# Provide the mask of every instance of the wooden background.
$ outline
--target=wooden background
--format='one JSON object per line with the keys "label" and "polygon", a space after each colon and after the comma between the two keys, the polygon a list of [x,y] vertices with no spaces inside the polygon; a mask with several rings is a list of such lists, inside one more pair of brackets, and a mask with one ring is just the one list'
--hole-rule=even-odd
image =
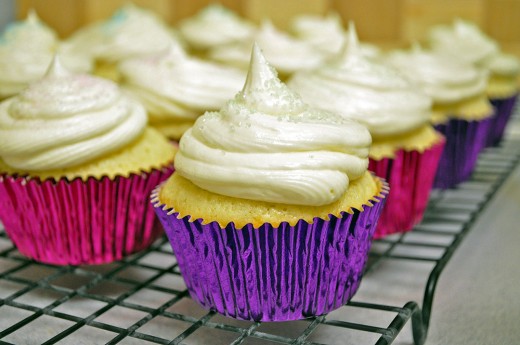
{"label": "wooden background", "polygon": [[[508,50],[520,53],[520,0],[219,0],[221,4],[256,22],[269,16],[278,27],[285,28],[291,16],[302,13],[314,13],[323,14],[330,10],[338,12],[346,23],[349,19],[355,21],[361,40],[383,44],[398,45],[423,38],[428,28],[433,24],[451,22],[453,18],[458,17],[473,21],[492,37],[496,39]],[[29,8],[34,7],[41,18],[64,37],[85,24],[108,17],[118,8],[129,0],[18,0],[18,18],[24,18]],[[215,0],[132,0],[136,5],[152,9],[169,23],[174,24],[184,18],[192,15]]]}

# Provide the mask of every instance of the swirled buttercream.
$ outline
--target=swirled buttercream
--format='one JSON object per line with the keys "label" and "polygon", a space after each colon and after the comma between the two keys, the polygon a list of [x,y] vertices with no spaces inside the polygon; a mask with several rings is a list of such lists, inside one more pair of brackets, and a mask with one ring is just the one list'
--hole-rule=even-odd
{"label": "swirled buttercream", "polygon": [[432,28],[429,33],[429,43],[432,49],[458,59],[477,65],[481,64],[489,57],[499,52],[499,48],[497,43],[484,34],[475,24],[459,19],[455,19],[452,25],[439,25]]}
{"label": "swirled buttercream", "polygon": [[99,26],[93,26],[90,32],[85,33],[85,38],[99,40],[98,44],[94,47],[94,56],[101,60],[113,62],[118,62],[128,58],[133,57],[159,53],[167,49],[174,37],[170,32],[167,26],[153,12],[143,9],[131,4],[127,4],[114,13],[110,19],[104,22]]}
{"label": "swirled buttercream", "polygon": [[190,57],[186,54],[178,44],[172,44],[166,52],[152,56],[128,60],[122,63],[120,67],[126,88],[142,102],[148,112],[152,123],[170,119],[194,119],[208,110],[216,110],[221,107],[241,89],[245,79],[245,75],[243,71]]}
{"label": "swirled buttercream", "polygon": [[[313,15],[308,14],[304,15],[296,16],[293,20],[291,24],[290,30],[297,38],[307,42],[314,47],[327,54],[328,56],[333,57],[341,52],[347,37],[347,32],[345,31],[339,14],[332,12],[325,16]],[[363,55],[374,58],[380,55],[380,50],[376,45],[360,42],[360,48]]]}
{"label": "swirled buttercream", "polygon": [[355,30],[351,28],[345,51],[338,60],[313,70],[297,72],[288,82],[288,86],[298,92],[305,102],[315,107],[337,113],[343,117],[353,119],[363,124],[367,127],[374,138],[397,135],[408,132],[428,123],[431,107],[431,99],[419,91],[403,76],[395,69],[368,59],[360,51]]}
{"label": "swirled buttercream", "polygon": [[27,87],[29,83],[36,81],[43,77],[56,51],[59,51],[64,65],[71,70],[79,72],[87,72],[91,70],[92,64],[90,60],[80,55],[74,55],[68,49],[63,49],[55,33],[37,18],[35,12],[31,11],[26,20],[13,23],[4,31],[0,37],[0,100],[16,94],[20,92]]}
{"label": "swirled buttercream", "polygon": [[86,75],[74,75],[62,67],[58,58],[55,58],[44,78],[33,84],[17,96],[0,103],[0,156],[9,166],[26,171],[41,171],[76,166],[117,150],[136,139],[144,130],[146,123],[146,113],[141,105],[123,96],[116,84],[106,80]]}
{"label": "swirled buttercream", "polygon": [[203,9],[194,16],[183,20],[179,25],[179,30],[183,38],[192,46],[198,49],[207,49],[221,45],[250,39],[253,35],[256,29],[253,24],[241,18],[232,11],[219,4],[211,4]]}
{"label": "swirled buttercream", "polygon": [[431,97],[436,104],[443,104],[457,102],[483,95],[486,89],[487,81],[487,73],[471,64],[429,51],[422,50],[419,45],[415,45],[411,51],[395,51],[387,55],[386,61],[398,69],[412,81],[418,85],[425,93]]}
{"label": "swirled buttercream", "polygon": [[[260,29],[255,35],[254,39],[261,48],[266,57],[279,73],[287,75],[299,70],[308,69],[315,67],[322,63],[326,56],[307,42],[292,37],[286,33],[278,30],[274,26],[270,21],[266,20],[262,24]],[[215,48],[209,53],[209,57],[216,61],[241,67],[248,66],[252,41],[236,43]]]}
{"label": "swirled buttercream", "polygon": [[188,130],[181,139],[179,151],[176,156],[176,171],[199,187],[212,192],[233,197],[297,205],[326,205],[340,198],[348,188],[349,182],[362,176],[366,170],[368,162],[367,157],[371,138],[366,128],[359,124],[327,112],[312,109],[278,79],[275,70],[267,63],[258,46],[254,44],[249,72],[243,89],[218,112],[208,112],[199,118],[192,129]]}
{"label": "swirled buttercream", "polygon": [[22,45],[25,49],[36,50],[53,50],[57,44],[58,40],[57,34],[40,20],[35,11],[31,9],[28,14],[26,19],[24,20],[14,22],[8,25],[2,34],[0,40],[0,45],[8,44],[9,45]]}

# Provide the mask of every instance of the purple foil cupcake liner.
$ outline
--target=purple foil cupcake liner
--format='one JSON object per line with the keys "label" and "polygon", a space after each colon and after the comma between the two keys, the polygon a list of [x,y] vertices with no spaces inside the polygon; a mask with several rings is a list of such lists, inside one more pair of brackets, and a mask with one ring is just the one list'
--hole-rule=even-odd
{"label": "purple foil cupcake liner", "polygon": [[470,121],[458,119],[450,119],[448,123],[436,125],[435,129],[441,133],[446,137],[446,144],[440,160],[434,183],[434,188],[443,189],[447,189],[455,187],[456,185],[469,179],[475,167],[479,154],[485,147],[487,137],[493,121],[493,116],[480,121]]}
{"label": "purple foil cupcake liner", "polygon": [[0,218],[9,237],[21,253],[40,262],[58,265],[100,264],[112,262],[147,247],[162,234],[162,230],[148,201],[149,195],[155,186],[168,178],[173,171],[171,167],[146,173],[132,174],[128,177],[117,177],[113,179],[106,177],[99,179],[91,177],[85,181],[78,178],[71,181],[49,179],[42,181],[34,178],[0,175]]}
{"label": "purple foil cupcake liner", "polygon": [[494,106],[496,110],[496,114],[492,122],[489,134],[486,143],[486,147],[498,146],[502,140],[504,135],[507,124],[510,119],[514,109],[518,96],[517,94],[511,97],[503,99],[491,99],[490,102]]}
{"label": "purple foil cupcake liner", "polygon": [[395,233],[409,231],[422,220],[427,205],[440,158],[442,154],[445,143],[444,137],[442,140],[423,152],[399,150],[394,157],[377,160],[369,159],[369,170],[387,180],[391,188],[391,192],[388,197],[374,234],[374,240]]}
{"label": "purple foil cupcake liner", "polygon": [[202,219],[191,220],[189,216],[178,219],[178,213],[160,204],[157,197],[160,186],[152,194],[152,202],[177,258],[180,269],[192,298],[205,308],[236,319],[260,321],[279,321],[296,320],[327,313],[344,305],[358,289],[370,248],[374,231],[388,191],[386,182],[383,191],[371,200],[372,206],[364,206],[362,211],[355,210],[352,214],[343,212],[341,217],[330,216],[329,220],[317,218],[310,224],[300,219],[294,227],[285,222],[276,227],[267,223],[255,229],[250,223],[239,230],[230,222],[224,229],[216,222],[205,224]]}

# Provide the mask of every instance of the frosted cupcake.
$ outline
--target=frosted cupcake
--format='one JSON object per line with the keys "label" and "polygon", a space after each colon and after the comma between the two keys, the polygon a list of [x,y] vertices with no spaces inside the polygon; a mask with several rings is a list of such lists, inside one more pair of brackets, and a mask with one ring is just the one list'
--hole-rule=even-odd
{"label": "frosted cupcake", "polygon": [[429,121],[431,113],[431,99],[420,91],[396,70],[367,58],[360,52],[355,30],[350,30],[348,44],[341,59],[311,71],[297,73],[288,81],[288,86],[300,94],[304,101],[315,107],[336,113],[346,118],[358,121],[369,129],[373,139],[370,155],[369,170],[374,171],[377,175],[387,179],[392,189],[375,234],[376,238],[396,232],[409,231],[421,220],[428,201],[431,188],[444,144],[444,138],[434,130]]}
{"label": "frosted cupcake", "polygon": [[[296,38],[307,42],[317,49],[325,53],[328,58],[332,58],[341,53],[346,41],[348,33],[344,29],[340,16],[336,13],[330,13],[324,16],[306,14],[297,16],[291,22],[290,30]],[[367,57],[376,58],[381,54],[380,50],[376,45],[365,43],[360,43],[361,52]],[[353,27],[352,21],[348,27]]]}
{"label": "frosted cupcake", "polygon": [[252,23],[242,18],[229,9],[219,4],[211,4],[200,11],[195,15],[184,20],[179,23],[179,31],[181,36],[194,51],[206,51],[222,45],[250,40],[253,36],[256,29]]}
{"label": "frosted cupcake", "polygon": [[[269,21],[265,20],[253,38],[262,49],[267,59],[280,74],[283,80],[296,71],[308,69],[318,66],[325,60],[326,56],[321,52],[316,49],[306,41],[296,39],[288,34],[279,30]],[[248,69],[252,40],[240,43],[221,46],[211,50],[208,54],[209,58],[218,62],[237,67]]]}
{"label": "frosted cupcake", "polygon": [[100,23],[95,23],[76,33],[67,41],[71,46],[71,50],[82,51],[92,56],[95,60],[95,74],[119,82],[118,64],[126,59],[160,53],[167,49],[175,38],[165,23],[153,12],[131,4],[127,4],[114,13],[109,19]]}
{"label": "frosted cupcake", "polygon": [[493,122],[493,109],[486,96],[487,74],[474,66],[437,53],[424,51],[417,44],[412,51],[396,51],[388,55],[387,61],[397,68],[433,99],[433,105],[432,122],[438,130],[446,136],[446,145],[440,163],[434,186],[438,188],[451,188],[470,178],[475,166],[479,154],[485,146],[490,127]]}
{"label": "frosted cupcake", "polygon": [[0,36],[0,100],[16,95],[24,89],[31,83],[41,79],[45,73],[56,51],[63,51],[62,61],[69,68],[78,72],[89,72],[92,68],[92,62],[87,58],[75,55],[62,47],[55,32],[41,21],[34,11],[30,11],[26,19],[9,25]]}
{"label": "frosted cupcake", "polygon": [[383,204],[386,188],[381,180],[366,172],[370,135],[363,126],[328,113],[311,108],[277,79],[275,71],[266,61],[256,44],[253,49],[249,73],[243,89],[219,111],[206,113],[182,136],[176,160],[176,173],[152,194],[152,201],[168,235],[191,297],[205,307],[234,318],[259,321],[275,321],[294,320],[326,313],[341,306],[348,301],[358,288],[376,223]]}
{"label": "frosted cupcake", "polygon": [[63,68],[56,58],[43,79],[32,84],[18,95],[0,103],[0,218],[9,236],[21,253],[38,261],[54,264],[99,264],[114,261],[146,247],[161,234],[160,228],[154,225],[154,212],[146,200],[152,188],[171,174],[174,148],[159,132],[146,126],[146,112],[140,104],[122,95],[117,86],[110,81],[86,75],[73,74]]}
{"label": "frosted cupcake", "polygon": [[201,115],[206,111],[218,110],[234,95],[240,90],[245,80],[245,73],[241,70],[204,61],[188,56],[179,45],[172,44],[168,50],[160,54],[146,57],[128,60],[121,64],[120,69],[123,87],[128,91],[144,105],[148,113],[151,125],[171,139],[178,140],[187,129],[192,126],[197,117]]}
{"label": "frosted cupcake", "polygon": [[485,34],[474,24],[457,18],[452,25],[441,25],[431,28],[429,35],[429,42],[432,48],[436,51],[472,64],[477,67],[488,71],[489,75],[488,84],[486,90],[487,95],[496,110],[496,115],[492,121],[487,143],[488,146],[498,145],[501,140],[517,99],[519,90],[518,79],[520,72],[520,60],[516,57],[502,52],[497,42]]}

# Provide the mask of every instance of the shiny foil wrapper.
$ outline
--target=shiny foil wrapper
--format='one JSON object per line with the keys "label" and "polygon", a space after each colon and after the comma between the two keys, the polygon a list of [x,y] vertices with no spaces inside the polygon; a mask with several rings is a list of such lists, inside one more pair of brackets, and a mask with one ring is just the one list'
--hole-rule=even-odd
{"label": "shiny foil wrapper", "polygon": [[426,208],[429,200],[429,196],[438,166],[445,144],[444,138],[439,142],[423,152],[399,150],[394,157],[377,160],[370,159],[368,169],[388,181],[391,190],[380,218],[374,235],[375,239],[381,238],[387,235],[409,231],[422,220]]}
{"label": "shiny foil wrapper", "polygon": [[460,183],[468,180],[471,176],[476,164],[479,154],[485,147],[488,135],[493,121],[493,116],[480,121],[471,121],[456,119],[450,119],[448,123],[436,125],[435,129],[441,133],[446,137],[446,143],[445,148],[440,160],[434,183],[434,188],[441,189],[448,189],[453,188]]}
{"label": "shiny foil wrapper", "polygon": [[85,181],[78,178],[71,181],[49,179],[42,181],[34,178],[0,175],[0,218],[9,237],[21,253],[35,260],[45,263],[59,265],[103,264],[115,261],[147,247],[162,234],[162,230],[149,203],[149,195],[156,185],[167,179],[173,171],[173,167],[112,179],[105,177],[98,179],[91,177]]}
{"label": "shiny foil wrapper", "polygon": [[501,99],[491,99],[490,102],[494,106],[496,110],[496,114],[492,122],[486,144],[486,147],[498,146],[502,140],[504,135],[507,124],[510,119],[514,109],[518,96],[517,94],[509,98]]}
{"label": "shiny foil wrapper", "polygon": [[374,230],[388,193],[386,182],[383,191],[372,199],[371,206],[364,206],[362,211],[354,210],[353,214],[343,212],[340,218],[333,216],[328,220],[317,218],[310,224],[300,219],[294,227],[285,222],[276,228],[267,223],[257,228],[249,224],[240,229],[229,223],[224,229],[216,222],[205,224],[202,219],[192,220],[189,215],[178,220],[178,213],[159,203],[157,195],[160,187],[152,194],[152,202],[177,258],[180,270],[192,298],[205,308],[236,319],[259,321],[279,321],[296,320],[327,313],[344,305],[358,289],[370,248]]}

